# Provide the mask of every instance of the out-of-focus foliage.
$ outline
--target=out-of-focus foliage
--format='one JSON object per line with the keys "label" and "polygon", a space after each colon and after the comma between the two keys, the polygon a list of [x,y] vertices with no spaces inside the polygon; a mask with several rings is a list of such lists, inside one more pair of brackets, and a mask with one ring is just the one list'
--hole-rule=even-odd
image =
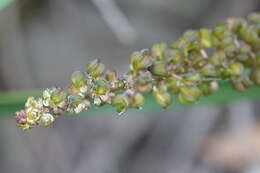
{"label": "out-of-focus foliage", "polygon": [[0,10],[4,8],[9,5],[9,4],[13,2],[13,0],[0,0]]}

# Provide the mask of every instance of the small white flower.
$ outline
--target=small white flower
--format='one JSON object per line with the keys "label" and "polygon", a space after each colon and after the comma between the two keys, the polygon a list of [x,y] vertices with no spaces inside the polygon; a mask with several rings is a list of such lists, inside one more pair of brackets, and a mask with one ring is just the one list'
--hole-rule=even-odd
{"label": "small white flower", "polygon": [[82,103],[78,105],[74,110],[76,114],[77,114],[83,111],[86,107],[87,106],[83,103]]}
{"label": "small white flower", "polygon": [[41,121],[40,119],[41,124],[45,126],[49,126],[53,121],[54,123],[54,117],[49,113],[44,113],[41,117]]}
{"label": "small white flower", "polygon": [[95,97],[94,99],[94,103],[96,106],[100,106],[102,102],[102,101],[99,97]]}

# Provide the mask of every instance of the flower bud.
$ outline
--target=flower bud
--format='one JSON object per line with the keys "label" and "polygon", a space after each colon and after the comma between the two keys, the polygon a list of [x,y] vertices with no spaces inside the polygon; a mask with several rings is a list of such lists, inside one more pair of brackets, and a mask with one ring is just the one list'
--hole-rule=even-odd
{"label": "flower bud", "polygon": [[23,110],[17,112],[14,114],[16,114],[15,118],[17,123],[20,124],[25,124],[26,122],[26,112]]}
{"label": "flower bud", "polygon": [[153,95],[155,98],[158,104],[162,106],[163,108],[167,108],[172,102],[171,96],[168,92],[161,89],[159,89],[155,87],[153,89]]}

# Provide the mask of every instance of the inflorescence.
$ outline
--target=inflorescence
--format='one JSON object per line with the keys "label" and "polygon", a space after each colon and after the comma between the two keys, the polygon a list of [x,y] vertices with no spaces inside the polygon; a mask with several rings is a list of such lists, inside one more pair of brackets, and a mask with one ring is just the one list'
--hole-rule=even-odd
{"label": "inflorescence", "polygon": [[156,100],[163,108],[167,108],[172,102],[172,94],[178,95],[178,100],[183,104],[191,104],[197,102],[200,96],[209,95],[219,90],[219,81],[229,81],[234,89],[240,91],[244,91],[249,87],[255,85],[260,85],[260,14],[254,13],[249,15],[246,19],[238,18],[229,18],[225,24],[221,24],[212,29],[187,30],[184,34],[182,38],[171,44],[162,43],[156,44],[150,49],[145,49],[138,52],[134,52],[131,56],[130,71],[122,77],[118,77],[116,70],[105,70],[105,67],[98,58],[87,63],[87,72],[83,72],[77,71],[72,74],[70,87],[64,88],[53,88],[44,90],[41,98],[29,97],[25,105],[25,109],[20,111],[16,112],[16,119],[18,126],[24,130],[28,130],[37,125],[49,126],[60,115],[67,112],[76,114],[88,109],[93,105],[98,107],[108,104],[114,106],[120,115],[129,108],[141,108],[145,101],[144,94],[151,92]]}

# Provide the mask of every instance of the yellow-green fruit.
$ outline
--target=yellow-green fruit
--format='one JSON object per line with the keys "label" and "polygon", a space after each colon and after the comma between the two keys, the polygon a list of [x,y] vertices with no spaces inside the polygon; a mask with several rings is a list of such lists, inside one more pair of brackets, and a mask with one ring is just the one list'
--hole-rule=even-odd
{"label": "yellow-green fruit", "polygon": [[72,85],[73,87],[78,89],[86,84],[86,77],[84,73],[79,71],[75,71],[75,73],[74,71],[71,77],[71,79]]}
{"label": "yellow-green fruit", "polygon": [[154,89],[153,87],[153,95],[155,98],[158,104],[160,104],[163,108],[167,108],[172,102],[171,96],[168,92],[161,90],[159,90],[159,89],[155,87]]}
{"label": "yellow-green fruit", "polygon": [[152,65],[152,61],[148,50],[144,50],[141,52],[134,52],[131,56],[131,66],[132,70],[137,71],[148,68],[148,67]]}
{"label": "yellow-green fruit", "polygon": [[128,107],[129,103],[129,100],[127,96],[122,95],[119,95],[115,96],[112,100],[112,106],[116,107],[116,111],[119,113],[121,113],[125,112]]}
{"label": "yellow-green fruit", "polygon": [[104,72],[105,68],[104,64],[101,63],[99,59],[94,59],[96,60],[89,61],[87,64],[87,70],[91,77],[94,78],[98,77],[99,76]]}
{"label": "yellow-green fruit", "polygon": [[63,90],[59,89],[55,90],[51,95],[51,100],[56,104],[58,104],[66,100],[66,96],[67,96],[65,92]]}
{"label": "yellow-green fruit", "polygon": [[96,94],[101,95],[103,95],[107,92],[108,88],[106,81],[102,80],[99,80],[95,82],[95,89],[94,89]]}
{"label": "yellow-green fruit", "polygon": [[179,87],[181,86],[179,86],[181,82],[179,78],[178,80],[176,77],[170,77],[165,80],[165,85],[166,85],[169,92],[174,93],[178,92],[179,91]]}
{"label": "yellow-green fruit", "polygon": [[251,76],[251,78],[256,85],[260,86],[260,69],[258,68],[257,68],[253,70]]}
{"label": "yellow-green fruit", "polygon": [[152,56],[155,57],[156,60],[161,61],[165,59],[165,53],[167,48],[167,44],[165,43],[158,43],[160,44],[156,44],[153,46],[151,52],[152,50]]}
{"label": "yellow-green fruit", "polygon": [[208,49],[212,47],[212,35],[211,37],[212,33],[211,30],[207,29],[200,29],[199,33],[200,35],[200,41],[203,48]]}
{"label": "yellow-green fruit", "polygon": [[183,104],[191,104],[196,102],[201,94],[201,92],[197,87],[193,86],[190,86],[186,87],[182,87],[180,90],[179,97],[179,101]]}
{"label": "yellow-green fruit", "polygon": [[231,83],[233,88],[238,91],[243,92],[248,88],[241,82],[243,81],[232,81]]}
{"label": "yellow-green fruit", "polygon": [[219,86],[218,82],[214,81],[210,81],[212,82],[205,82],[201,83],[199,87],[202,93],[202,94],[206,96],[218,91],[219,90]]}
{"label": "yellow-green fruit", "polygon": [[154,64],[153,65],[151,68],[151,72],[153,75],[162,76],[166,76],[167,74],[167,65],[163,62],[158,62]]}
{"label": "yellow-green fruit", "polygon": [[234,76],[238,76],[242,75],[242,74],[244,70],[244,68],[242,64],[237,62],[233,63],[228,65],[228,70],[230,73],[230,75],[236,77]]}
{"label": "yellow-green fruit", "polygon": [[135,96],[132,97],[132,101],[131,106],[135,108],[137,108],[141,107],[144,103],[144,97],[141,93],[137,93],[133,95]]}
{"label": "yellow-green fruit", "polygon": [[106,71],[105,75],[105,79],[110,82],[114,82],[117,81],[117,74],[115,70],[109,70],[107,71]]}

